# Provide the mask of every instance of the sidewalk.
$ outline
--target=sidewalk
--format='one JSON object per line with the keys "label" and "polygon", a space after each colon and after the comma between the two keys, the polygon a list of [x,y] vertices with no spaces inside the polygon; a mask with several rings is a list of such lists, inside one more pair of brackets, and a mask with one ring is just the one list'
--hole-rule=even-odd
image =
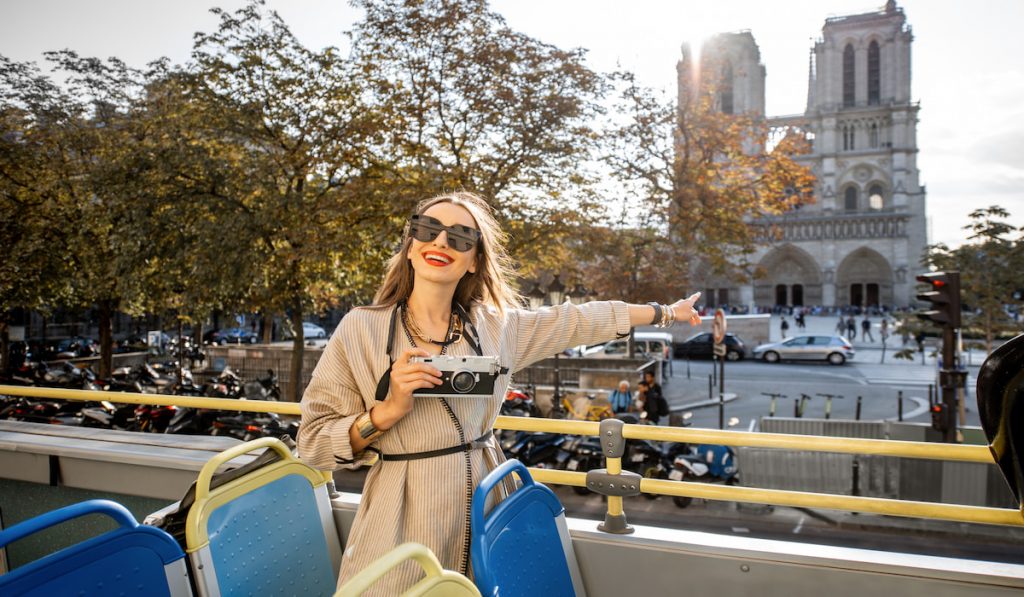
{"label": "sidewalk", "polygon": [[[872,317],[871,340],[865,340],[862,336],[861,317],[854,318],[857,324],[857,334],[855,338],[848,338],[857,352],[856,362],[879,363],[883,347],[881,339],[880,317]],[[890,327],[890,334],[885,346],[885,364],[921,364],[921,355],[917,350],[917,343],[911,338],[905,345],[901,336],[892,332]],[[825,335],[836,335],[836,324],[839,316],[805,316],[806,327],[800,330],[793,317],[786,314],[785,318],[789,325],[786,337],[808,334]],[[983,350],[964,351],[964,360],[968,367],[980,367],[987,356]],[[772,315],[769,332],[770,342],[778,342],[783,340],[781,329],[782,315]],[[936,351],[935,339],[931,337],[925,346],[925,361],[927,365],[935,367],[936,358],[930,355]],[[905,349],[913,349],[914,361],[909,361],[895,358],[895,353]],[[846,337],[845,331],[842,335]]]}

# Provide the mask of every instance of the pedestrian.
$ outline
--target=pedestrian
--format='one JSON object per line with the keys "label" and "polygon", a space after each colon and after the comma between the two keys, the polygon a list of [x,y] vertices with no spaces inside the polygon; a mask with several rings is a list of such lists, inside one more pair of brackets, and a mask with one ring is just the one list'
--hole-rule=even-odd
{"label": "pedestrian", "polygon": [[610,393],[609,400],[613,411],[615,414],[628,412],[634,400],[629,384],[628,380],[621,380],[617,389]]}
{"label": "pedestrian", "polygon": [[856,338],[856,323],[853,315],[850,315],[846,321],[846,326],[848,339],[852,341]]}
{"label": "pedestrian", "polygon": [[889,321],[887,317],[883,317],[880,323],[880,336],[883,343],[885,343],[889,335]]}
{"label": "pedestrian", "polygon": [[787,336],[787,334],[789,327],[789,325],[784,315],[781,320],[781,324],[780,325],[782,337],[784,340]]}
{"label": "pedestrian", "polygon": [[846,322],[844,318],[841,313],[836,324],[835,331],[836,335],[843,335],[847,327]]}
{"label": "pedestrian", "polygon": [[639,392],[642,396],[642,411],[647,422],[656,426],[662,416],[668,416],[670,411],[667,401],[664,397],[661,386],[655,380],[653,372],[647,371],[644,375],[644,380],[638,383]]}
{"label": "pedestrian", "polygon": [[872,324],[868,316],[866,314],[861,323],[862,333],[862,338],[867,342],[869,337],[871,342],[874,342],[873,334],[871,330]]}
{"label": "pedestrian", "polygon": [[796,321],[798,328],[803,332],[806,328],[805,313],[803,309],[797,311],[796,317]]}
{"label": "pedestrian", "polygon": [[[533,311],[519,309],[520,298],[512,288],[510,261],[503,246],[504,236],[486,200],[470,193],[460,192],[424,200],[408,220],[400,247],[387,264],[386,273],[372,305],[350,310],[330,338],[302,398],[298,450],[304,462],[324,470],[371,465],[342,559],[339,585],[400,544],[415,540],[432,550],[444,568],[469,573],[468,498],[481,479],[505,459],[493,439],[493,426],[509,385],[509,374],[571,346],[625,337],[633,326],[655,324],[666,327],[678,319],[698,326],[701,319],[693,307],[700,293],[669,305],[598,301],[577,305],[569,302]],[[413,391],[441,386],[442,370],[412,357],[495,357],[499,369],[493,380],[493,391],[485,397],[413,397]],[[393,570],[374,586],[379,594],[401,594],[422,577],[414,565]]]}

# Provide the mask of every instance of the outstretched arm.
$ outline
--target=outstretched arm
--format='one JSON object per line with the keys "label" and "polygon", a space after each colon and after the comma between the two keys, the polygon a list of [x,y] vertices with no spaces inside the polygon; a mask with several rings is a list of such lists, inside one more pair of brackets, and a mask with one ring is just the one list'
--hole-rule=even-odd
{"label": "outstretched arm", "polygon": [[[637,325],[649,325],[654,321],[655,309],[649,305],[632,305],[617,301],[576,304],[567,303],[534,311],[514,310],[509,317],[509,328],[515,361],[511,366],[513,371],[520,370],[539,360],[550,356],[572,346],[601,342],[628,335],[631,328]],[[701,294],[700,292],[663,308],[672,310],[674,322],[685,321],[698,326],[701,318],[692,307]]]}

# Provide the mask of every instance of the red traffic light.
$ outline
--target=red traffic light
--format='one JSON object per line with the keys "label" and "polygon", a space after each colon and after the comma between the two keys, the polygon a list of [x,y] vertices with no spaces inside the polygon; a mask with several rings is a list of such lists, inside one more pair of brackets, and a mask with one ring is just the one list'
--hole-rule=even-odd
{"label": "red traffic light", "polygon": [[959,272],[936,272],[916,276],[917,281],[930,287],[928,291],[916,294],[916,299],[930,304],[928,309],[917,314],[920,318],[946,327],[959,328],[961,324],[960,313],[960,289]]}

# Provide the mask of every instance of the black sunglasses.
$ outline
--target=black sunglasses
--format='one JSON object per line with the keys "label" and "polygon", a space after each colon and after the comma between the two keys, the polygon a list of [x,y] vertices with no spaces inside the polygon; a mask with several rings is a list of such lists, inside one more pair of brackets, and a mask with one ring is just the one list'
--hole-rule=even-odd
{"label": "black sunglasses", "polygon": [[447,232],[448,245],[459,252],[465,252],[474,248],[480,239],[481,234],[479,230],[468,226],[462,225],[445,226],[438,219],[425,215],[412,215],[407,225],[407,233],[414,238],[422,242],[430,242],[437,238],[442,231]]}

